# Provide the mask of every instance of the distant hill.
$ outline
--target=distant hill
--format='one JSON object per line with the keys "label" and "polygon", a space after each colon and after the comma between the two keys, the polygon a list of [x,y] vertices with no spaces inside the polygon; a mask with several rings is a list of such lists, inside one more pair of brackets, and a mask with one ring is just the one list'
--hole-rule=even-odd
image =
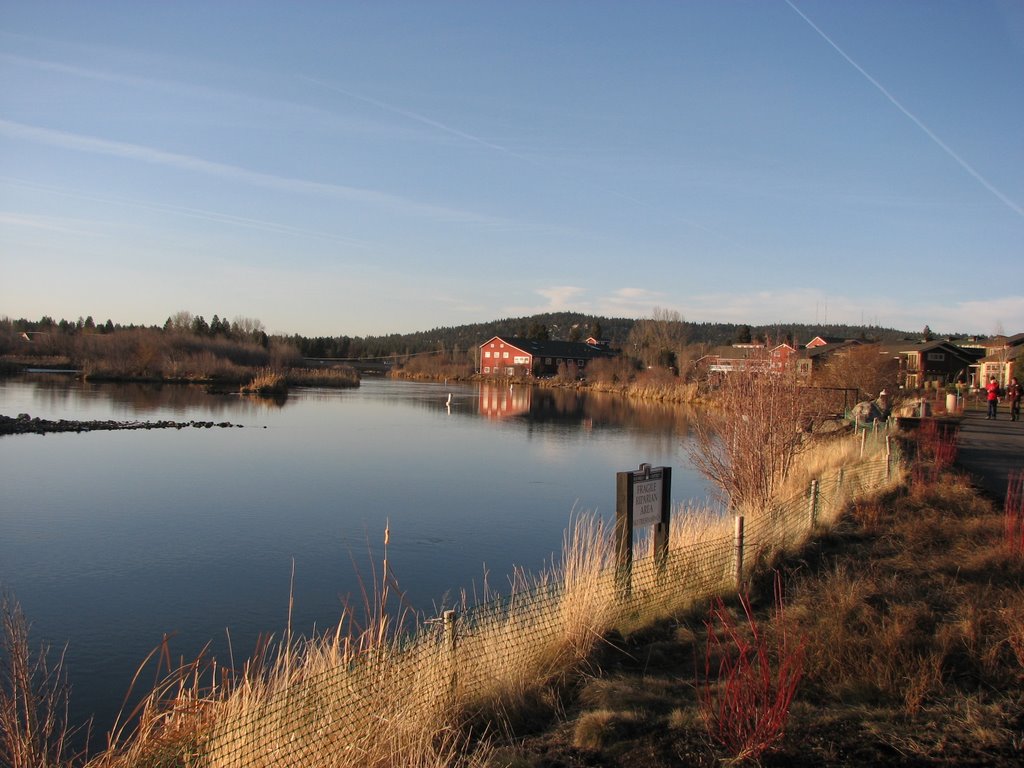
{"label": "distant hill", "polygon": [[[308,357],[366,358],[411,354],[441,350],[461,352],[477,346],[495,335],[527,336],[540,327],[546,328],[550,339],[562,340],[583,339],[595,334],[615,345],[625,344],[637,320],[633,318],[612,318],[573,312],[556,312],[449,327],[441,327],[413,333],[360,337],[310,337],[295,336],[288,338]],[[786,341],[802,345],[819,335],[823,336],[888,341],[920,337],[920,335],[900,330],[875,326],[830,325],[793,323],[762,326],[728,323],[684,322],[689,343],[714,346],[733,343],[749,333],[751,338],[767,338],[773,341]]]}

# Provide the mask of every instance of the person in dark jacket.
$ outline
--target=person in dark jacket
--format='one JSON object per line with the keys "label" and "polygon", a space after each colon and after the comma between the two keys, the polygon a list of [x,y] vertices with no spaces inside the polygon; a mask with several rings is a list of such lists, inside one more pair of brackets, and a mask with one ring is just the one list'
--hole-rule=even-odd
{"label": "person in dark jacket", "polygon": [[1006,391],[1006,395],[1010,402],[1011,421],[1020,421],[1020,409],[1022,393],[1022,387],[1016,377],[1012,377],[1011,382]]}

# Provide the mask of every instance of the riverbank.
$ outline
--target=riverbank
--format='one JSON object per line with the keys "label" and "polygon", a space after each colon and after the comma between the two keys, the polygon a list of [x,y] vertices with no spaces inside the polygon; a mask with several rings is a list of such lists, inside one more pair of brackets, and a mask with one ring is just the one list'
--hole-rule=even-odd
{"label": "riverbank", "polygon": [[670,404],[696,404],[703,401],[697,382],[687,382],[665,373],[641,374],[626,381],[612,380],[567,379],[558,377],[538,378],[496,377],[479,374],[464,374],[452,373],[444,375],[438,373],[418,371],[409,372],[399,369],[388,374],[391,378],[415,381],[454,382],[483,382],[502,387],[523,386],[550,389],[559,389],[615,395],[632,399],[647,400]]}

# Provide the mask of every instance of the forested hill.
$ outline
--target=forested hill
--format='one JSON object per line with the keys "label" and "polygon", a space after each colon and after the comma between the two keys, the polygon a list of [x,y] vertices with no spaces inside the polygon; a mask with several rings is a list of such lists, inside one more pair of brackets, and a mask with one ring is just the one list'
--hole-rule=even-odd
{"label": "forested hill", "polygon": [[[604,317],[572,312],[540,314],[451,327],[441,327],[413,333],[360,337],[303,337],[297,335],[289,338],[306,357],[362,358],[390,356],[442,350],[462,353],[496,335],[508,335],[566,340],[582,340],[594,335],[614,345],[625,345],[636,323],[665,321]],[[679,321],[679,331],[687,344],[723,345],[753,339],[765,339],[803,344],[817,336],[893,341],[921,335],[899,330],[875,326],[815,325],[798,323],[757,326],[738,324]]]}

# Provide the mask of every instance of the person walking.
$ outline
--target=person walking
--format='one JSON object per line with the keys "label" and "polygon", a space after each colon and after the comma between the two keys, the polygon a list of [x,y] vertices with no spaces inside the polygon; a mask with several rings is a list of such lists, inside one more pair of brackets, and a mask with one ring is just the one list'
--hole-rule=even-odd
{"label": "person walking", "polygon": [[1016,377],[1012,377],[1011,382],[1006,391],[1006,395],[1010,402],[1010,407],[1011,421],[1020,421],[1020,409],[1022,393],[1022,387]]}
{"label": "person walking", "polygon": [[989,381],[986,386],[987,396],[987,401],[988,409],[986,419],[997,419],[997,407],[1000,390],[999,386],[994,376],[991,376]]}

